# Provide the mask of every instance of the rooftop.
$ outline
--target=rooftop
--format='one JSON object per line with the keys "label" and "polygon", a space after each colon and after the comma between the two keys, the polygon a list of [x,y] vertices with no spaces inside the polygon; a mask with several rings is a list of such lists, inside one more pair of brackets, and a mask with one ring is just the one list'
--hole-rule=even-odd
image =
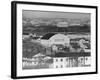
{"label": "rooftop", "polygon": [[47,39],[47,40],[52,37],[52,36],[56,34],[57,33],[48,33],[44,35],[43,36],[41,39]]}
{"label": "rooftop", "polygon": [[54,53],[53,57],[82,57],[87,56],[91,56],[91,53],[89,52],[79,52],[81,53],[77,52],[73,52],[63,53],[60,52],[55,54]]}

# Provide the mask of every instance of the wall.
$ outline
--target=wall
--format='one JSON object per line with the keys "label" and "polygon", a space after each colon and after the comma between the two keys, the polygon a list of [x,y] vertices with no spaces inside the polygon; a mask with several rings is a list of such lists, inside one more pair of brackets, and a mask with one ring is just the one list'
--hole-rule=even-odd
{"label": "wall", "polygon": [[[0,41],[0,80],[11,80],[10,76],[11,60],[11,38],[10,40],[11,36],[11,16],[10,11],[11,7],[10,2],[11,4],[11,0],[1,0],[0,5],[0,38],[1,36]],[[70,76],[54,77],[42,78],[42,80],[100,80],[100,73],[97,73],[99,74],[84,75]],[[75,4],[90,5],[98,5],[100,10],[100,0],[32,0],[31,1],[43,2],[58,3],[71,4]],[[34,80],[41,80],[41,78],[35,78]],[[100,41],[100,37],[99,36],[98,41]],[[32,80],[34,79],[25,79],[28,80]],[[98,64],[98,67],[100,67],[100,64]],[[99,58],[100,56],[100,55],[99,53],[98,56]],[[100,16],[98,16],[99,18],[100,21]],[[99,13],[100,15],[100,11],[99,9]],[[99,33],[100,35],[100,31],[98,31]],[[99,59],[98,61],[100,61],[100,58]],[[100,43],[100,42],[98,43],[99,45]],[[27,0],[23,0],[25,1]],[[99,28],[98,30],[100,30]],[[100,50],[98,51],[100,52]],[[100,68],[99,71],[100,72]],[[99,25],[100,27],[100,24]],[[99,46],[100,48],[100,45]]]}

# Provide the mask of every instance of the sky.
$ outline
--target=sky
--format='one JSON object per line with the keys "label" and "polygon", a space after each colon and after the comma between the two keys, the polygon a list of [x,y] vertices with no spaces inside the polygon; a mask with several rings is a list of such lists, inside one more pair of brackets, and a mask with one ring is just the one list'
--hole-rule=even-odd
{"label": "sky", "polygon": [[24,16],[22,17],[31,18],[61,18],[74,19],[88,20],[90,20],[90,13],[82,13],[68,12],[60,12],[46,11],[41,11],[27,10],[23,10],[22,15]]}

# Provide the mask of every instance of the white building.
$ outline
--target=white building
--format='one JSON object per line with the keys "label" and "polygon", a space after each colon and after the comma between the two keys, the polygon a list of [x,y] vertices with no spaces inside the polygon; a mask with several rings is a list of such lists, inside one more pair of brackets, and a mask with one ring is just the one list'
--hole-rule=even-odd
{"label": "white building", "polygon": [[53,67],[56,68],[64,68],[69,67],[69,57],[54,57],[53,60]]}
{"label": "white building", "polygon": [[79,57],[78,60],[78,65],[79,67],[84,66],[90,66],[91,64],[91,57],[90,56],[87,56],[83,57]]}
{"label": "white building", "polygon": [[80,67],[91,66],[91,56],[87,54],[89,53],[85,54],[87,53],[78,54],[80,53],[78,53],[58,53],[54,55],[53,60],[53,68],[61,68],[74,67]]}
{"label": "white building", "polygon": [[55,44],[56,46],[56,44],[69,45],[70,41],[69,37],[65,36],[67,35],[61,34],[49,33],[45,35],[41,38],[41,40],[40,41],[42,45],[49,47],[50,47]]}

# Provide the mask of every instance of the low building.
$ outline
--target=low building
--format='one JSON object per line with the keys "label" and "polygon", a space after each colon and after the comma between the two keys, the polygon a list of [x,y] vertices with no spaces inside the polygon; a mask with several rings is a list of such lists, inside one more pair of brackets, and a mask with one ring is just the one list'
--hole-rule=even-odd
{"label": "low building", "polygon": [[28,39],[30,37],[29,33],[23,33],[22,38],[23,39]]}
{"label": "low building", "polygon": [[61,68],[74,67],[81,67],[90,66],[91,64],[91,58],[90,53],[58,53],[54,55],[53,60],[53,67],[56,68]]}

